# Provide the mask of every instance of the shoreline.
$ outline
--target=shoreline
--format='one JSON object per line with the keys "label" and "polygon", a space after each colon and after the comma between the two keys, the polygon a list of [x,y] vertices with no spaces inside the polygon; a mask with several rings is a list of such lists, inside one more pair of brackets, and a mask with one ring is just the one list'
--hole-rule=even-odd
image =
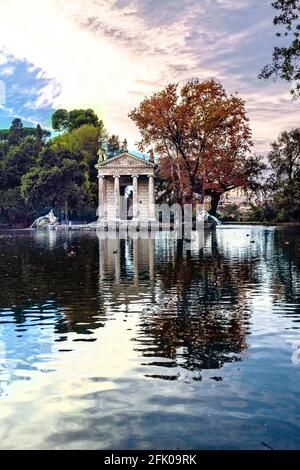
{"label": "shoreline", "polygon": [[229,225],[252,225],[275,226],[300,226],[300,221],[288,222],[273,222],[249,221],[250,222],[243,221],[237,222],[239,221],[226,221],[222,222],[223,227],[224,226]]}
{"label": "shoreline", "polygon": [[[225,221],[227,222],[222,222],[220,227],[233,226],[264,226],[268,227],[272,226],[281,227],[296,227],[300,226],[300,222],[265,222],[253,221],[247,222]],[[49,230],[50,231],[91,231],[104,230],[106,228],[92,224],[75,224],[70,227],[63,226],[59,226],[48,229],[41,229],[41,231]],[[0,224],[0,231],[22,231],[24,230],[28,231],[30,230],[35,231],[38,229],[32,229],[29,227],[22,224],[8,225],[10,224]],[[162,230],[167,227],[164,227],[162,223],[158,223],[154,225],[156,230]],[[209,229],[214,228],[213,224],[205,224],[205,229]],[[171,223],[169,227],[172,232],[175,229],[174,225]],[[134,228],[130,224],[126,224],[126,228],[130,229]],[[144,229],[147,227],[143,227]]]}

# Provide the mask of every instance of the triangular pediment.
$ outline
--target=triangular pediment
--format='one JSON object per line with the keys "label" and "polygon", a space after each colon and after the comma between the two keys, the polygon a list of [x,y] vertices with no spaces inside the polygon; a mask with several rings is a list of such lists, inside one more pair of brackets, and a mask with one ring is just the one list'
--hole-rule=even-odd
{"label": "triangular pediment", "polygon": [[154,164],[149,161],[143,159],[131,154],[128,152],[123,153],[99,163],[99,168],[107,169],[114,168],[123,168],[130,169],[141,168],[152,169]]}

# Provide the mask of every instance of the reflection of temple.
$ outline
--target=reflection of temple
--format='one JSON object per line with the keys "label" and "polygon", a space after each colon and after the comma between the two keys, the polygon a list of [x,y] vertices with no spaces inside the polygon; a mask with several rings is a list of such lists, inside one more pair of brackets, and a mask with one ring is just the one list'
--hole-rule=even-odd
{"label": "reflection of temple", "polygon": [[142,236],[137,232],[125,238],[118,232],[114,233],[114,238],[110,238],[110,232],[97,232],[99,243],[99,265],[100,287],[104,283],[111,279],[110,290],[107,295],[114,298],[117,303],[119,294],[122,302],[130,301],[129,298],[134,294],[138,299],[144,296],[147,290],[149,294],[149,289],[153,284],[155,276],[155,240],[147,233]]}

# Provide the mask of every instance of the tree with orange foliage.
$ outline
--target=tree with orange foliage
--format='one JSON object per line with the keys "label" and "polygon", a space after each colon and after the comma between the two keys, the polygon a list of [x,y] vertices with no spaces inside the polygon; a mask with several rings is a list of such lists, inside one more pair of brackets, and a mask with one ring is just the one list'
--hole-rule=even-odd
{"label": "tree with orange foliage", "polygon": [[187,82],[180,90],[178,84],[169,84],[166,88],[150,97],[143,100],[129,115],[139,129],[142,138],[139,144],[139,149],[144,150],[151,145],[159,156],[160,176],[165,182],[171,201],[183,204],[197,202],[203,202],[205,195],[210,195],[215,202],[220,195],[231,189],[248,184],[249,177],[246,173],[247,162],[252,144],[250,130],[243,100],[236,95],[227,95],[222,85],[214,80],[201,81],[194,80]]}

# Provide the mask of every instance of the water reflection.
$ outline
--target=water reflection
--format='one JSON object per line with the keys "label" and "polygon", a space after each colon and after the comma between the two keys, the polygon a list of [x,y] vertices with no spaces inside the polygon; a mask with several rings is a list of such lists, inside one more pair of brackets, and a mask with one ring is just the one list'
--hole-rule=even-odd
{"label": "water reflection", "polygon": [[[247,420],[258,414],[266,415],[265,407],[273,400],[264,392],[270,387],[278,420],[286,406],[285,395],[289,396],[290,411],[286,411],[285,426],[292,421],[299,404],[297,400],[299,369],[292,368],[289,342],[299,339],[299,325],[300,261],[297,231],[258,227],[228,228],[205,233],[202,250],[197,243],[191,245],[185,240],[178,240],[174,232],[159,232],[154,236],[136,233],[111,239],[109,233],[3,232],[0,241],[0,343],[2,348],[0,371],[0,403],[12,417],[16,430],[8,431],[6,424],[2,422],[4,445],[8,448],[14,447],[12,441],[27,442],[15,420],[19,402],[25,419],[34,404],[29,405],[27,396],[36,397],[47,410],[47,416],[57,431],[40,433],[40,446],[48,447],[52,441],[59,444],[63,427],[66,447],[74,445],[71,429],[59,421],[60,411],[47,395],[49,386],[56,397],[58,393],[66,408],[77,399],[75,408],[84,421],[73,416],[72,423],[81,429],[80,447],[143,446],[123,428],[122,440],[114,424],[101,427],[103,409],[111,408],[110,420],[114,421],[122,413],[125,421],[140,418],[144,443],[155,447],[157,428],[147,421],[154,408],[160,417],[164,416],[167,407],[181,403],[183,393],[187,398],[170,417],[178,435],[183,432],[183,422],[189,423],[197,434],[186,436],[179,446],[201,447],[206,445],[227,448],[234,442],[237,447],[243,446],[240,434],[243,421],[238,421],[240,406],[247,411]],[[216,427],[205,437],[197,426],[197,418],[208,424],[210,414],[217,410],[220,416],[215,425],[236,431],[215,439]],[[260,447],[256,440],[257,433],[250,426],[244,437],[254,447]],[[94,442],[86,430],[92,421],[97,430]],[[300,442],[300,432],[294,429],[289,442]],[[197,410],[199,387],[205,408]],[[41,423],[43,414],[33,412],[35,422]],[[99,436],[105,433],[105,443],[99,443]],[[285,373],[285,384],[276,383]],[[120,408],[114,415],[112,401]],[[166,448],[175,440],[166,439]],[[253,406],[253,395],[257,401]]]}
{"label": "water reflection", "polygon": [[[273,301],[275,305],[283,299],[293,301],[293,314],[299,314],[299,272],[294,264],[300,260],[295,254],[294,245],[285,239],[283,251],[281,239],[282,232],[276,232],[279,243],[274,243],[274,230],[265,230],[256,241],[254,248],[235,245],[235,254],[230,245],[230,238],[223,237],[219,240],[216,232],[205,233],[205,249],[193,252],[171,232],[160,233],[155,236],[136,233],[126,238],[118,235],[113,239],[106,231],[82,236],[72,233],[62,234],[38,232],[33,236],[25,233],[5,238],[5,253],[1,256],[2,288],[0,293],[1,323],[16,323],[15,332],[21,335],[31,326],[45,327],[54,326],[55,341],[65,341],[69,332],[78,333],[78,341],[93,341],[93,330],[103,327],[108,319],[119,311],[128,311],[133,304],[140,313],[137,323],[136,349],[144,357],[159,357],[171,359],[167,367],[181,366],[191,370],[212,369],[219,368],[226,362],[241,360],[241,353],[247,346],[251,310],[247,305],[247,299],[255,288],[268,280],[274,292]],[[270,271],[261,261],[274,258]]]}

